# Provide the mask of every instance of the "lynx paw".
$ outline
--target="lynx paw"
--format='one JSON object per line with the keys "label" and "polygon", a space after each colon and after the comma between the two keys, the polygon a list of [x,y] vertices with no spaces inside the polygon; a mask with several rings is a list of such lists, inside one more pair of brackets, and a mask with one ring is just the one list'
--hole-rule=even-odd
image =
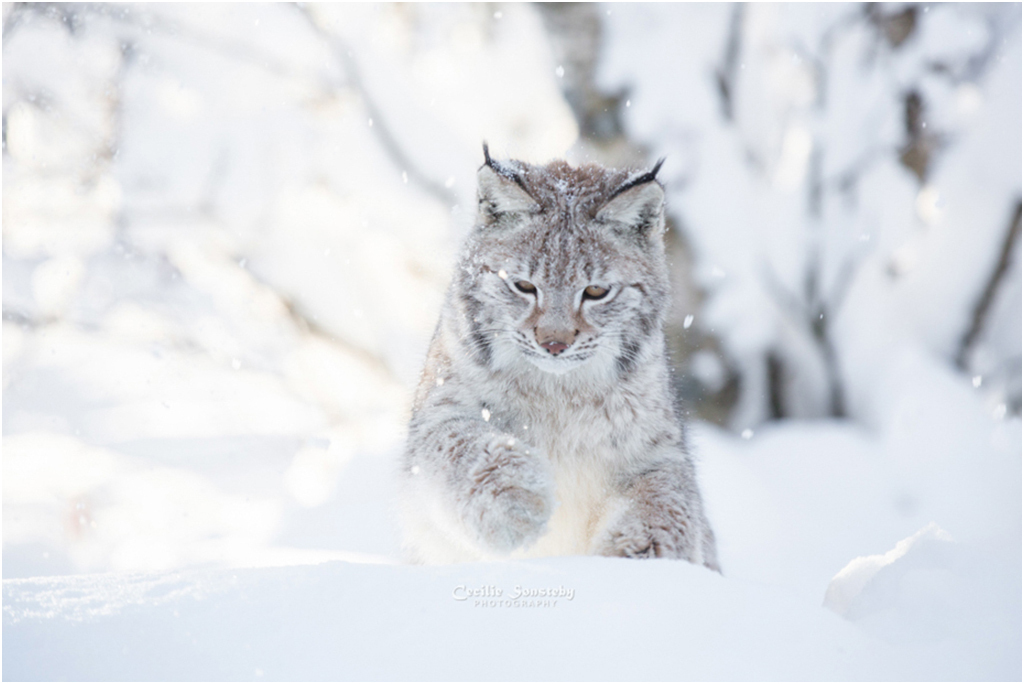
{"label": "lynx paw", "polygon": [[493,440],[486,450],[484,456],[469,473],[470,481],[469,499],[465,511],[467,521],[481,542],[492,550],[501,553],[508,553],[518,548],[530,545],[543,534],[554,505],[553,488],[550,477],[537,457],[530,455],[525,444],[507,437]]}
{"label": "lynx paw", "polygon": [[646,506],[633,504],[608,528],[597,550],[602,555],[635,558],[666,558],[681,559],[703,564],[717,571],[717,563],[714,557],[705,557],[702,547],[705,533],[711,534],[700,521],[692,519],[686,509],[669,505],[659,506]]}

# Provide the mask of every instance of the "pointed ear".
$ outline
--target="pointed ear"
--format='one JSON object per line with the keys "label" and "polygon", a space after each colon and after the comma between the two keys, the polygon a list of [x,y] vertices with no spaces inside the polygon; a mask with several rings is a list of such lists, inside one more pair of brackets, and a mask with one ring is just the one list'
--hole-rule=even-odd
{"label": "pointed ear", "polygon": [[664,224],[664,191],[661,185],[656,179],[656,175],[664,160],[660,160],[651,171],[628,181],[613,193],[611,199],[606,202],[596,214],[596,221],[604,223],[613,223],[627,227],[628,231],[636,236],[646,237],[652,234],[659,234]]}
{"label": "pointed ear", "polygon": [[495,163],[490,156],[486,142],[483,147],[485,162],[478,172],[478,202],[481,215],[489,220],[501,214],[510,213],[533,212],[540,210],[540,206],[527,191],[521,177],[511,165]]}

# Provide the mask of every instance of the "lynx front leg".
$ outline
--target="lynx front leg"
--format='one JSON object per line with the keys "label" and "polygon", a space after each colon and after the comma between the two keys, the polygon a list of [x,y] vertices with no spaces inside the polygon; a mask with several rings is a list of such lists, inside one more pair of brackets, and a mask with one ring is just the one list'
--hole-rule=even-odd
{"label": "lynx front leg", "polygon": [[[441,515],[463,531],[472,545],[482,547],[487,553],[504,555],[531,544],[542,535],[554,506],[553,483],[543,460],[533,448],[511,435],[498,432],[473,419],[452,419],[413,432],[407,457],[408,475],[425,487],[437,489],[435,500],[443,502]],[[444,527],[445,520],[437,520]]]}
{"label": "lynx front leg", "polygon": [[696,485],[692,464],[679,458],[662,462],[626,480],[623,486],[623,508],[598,540],[597,551],[601,555],[639,558],[656,557],[683,559],[702,564],[719,572],[714,535],[704,515],[701,498]]}

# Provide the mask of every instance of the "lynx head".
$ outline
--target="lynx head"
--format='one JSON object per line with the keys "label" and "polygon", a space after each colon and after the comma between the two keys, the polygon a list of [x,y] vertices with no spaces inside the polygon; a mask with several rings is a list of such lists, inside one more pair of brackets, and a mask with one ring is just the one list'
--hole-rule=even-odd
{"label": "lynx head", "polygon": [[621,171],[590,164],[574,168],[562,160],[542,166],[492,160],[485,144],[485,162],[478,172],[478,217],[463,254],[454,287],[455,304],[464,318],[463,339],[478,363],[492,369],[525,367],[560,374],[585,366],[598,372],[627,373],[651,353],[662,354],[662,324],[669,298],[669,284],[662,240],[664,225],[664,191],[656,177],[661,161],[648,171]]}

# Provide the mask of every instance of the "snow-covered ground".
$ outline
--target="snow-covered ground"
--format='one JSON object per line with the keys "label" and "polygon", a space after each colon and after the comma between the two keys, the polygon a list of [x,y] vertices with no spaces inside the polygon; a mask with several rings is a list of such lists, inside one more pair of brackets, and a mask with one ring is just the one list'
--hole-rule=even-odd
{"label": "snow-covered ground", "polygon": [[[1021,429],[1019,421],[995,421],[973,388],[937,367],[917,367],[913,361],[893,364],[893,422],[880,435],[843,423],[785,424],[757,431],[746,440],[702,423],[692,429],[711,519],[719,537],[723,576],[683,562],[572,558],[441,567],[396,565],[393,530],[385,523],[388,507],[380,501],[393,460],[387,455],[355,460],[342,478],[337,504],[315,510],[332,520],[331,538],[355,553],[313,566],[313,555],[274,558],[290,567],[216,569],[42,577],[4,580],[4,677],[10,679],[751,679],[1014,680],[1021,676]],[[563,596],[519,596],[542,588]]]}
{"label": "snow-covered ground", "polygon": [[[1018,679],[1021,661],[1020,423],[994,421],[972,391],[940,373],[914,369],[914,384],[902,393],[892,429],[880,437],[844,424],[788,425],[763,430],[745,441],[703,424],[693,430],[711,517],[720,539],[724,576],[680,562],[572,558],[435,568],[400,566],[385,557],[394,535],[380,520],[388,510],[377,501],[354,501],[320,515],[337,515],[339,546],[367,552],[344,561],[280,568],[85,575],[4,581],[4,677],[11,679],[784,679]],[[386,484],[390,458],[354,463],[341,481],[348,498]],[[519,588],[572,590],[569,596],[514,602]],[[932,424],[929,410],[944,412],[951,419]],[[483,589],[485,604],[468,595]]]}
{"label": "snow-covered ground", "polygon": [[[724,574],[682,563],[575,557],[433,568],[404,565],[393,519],[393,480],[411,393],[460,237],[468,225],[482,138],[497,152],[535,161],[615,152],[581,136],[560,84],[573,73],[555,60],[541,11],[526,5],[4,6],[3,303],[3,678],[8,679],[1021,679],[1021,257],[1019,231],[976,340],[958,365],[957,350],[999,251],[1021,188],[1021,6],[913,6],[771,5],[599,6],[602,45],[595,83],[609,93],[626,86],[619,107],[631,154],[665,155],[669,211],[692,251],[694,298],[685,329],[718,341],[679,367],[713,385],[731,371],[742,380],[723,426],[693,419],[690,433]],[[777,359],[785,419],[772,421],[767,355]],[[911,143],[933,151],[919,178],[900,157]],[[915,92],[932,138],[903,130]],[[828,417],[832,387],[843,390],[844,418]],[[519,589],[556,589],[561,596],[515,600]],[[829,319],[816,339],[804,319],[820,310]],[[732,95],[727,118],[716,73]]]}
{"label": "snow-covered ground", "polygon": [[[174,575],[25,580],[7,588],[6,604],[26,618],[4,627],[5,678],[54,679],[72,674],[81,679],[417,679],[610,680],[661,679],[848,679],[957,676],[958,671],[943,668],[949,661],[904,653],[868,636],[834,614],[757,583],[725,579],[692,566],[664,561],[638,564],[612,559],[559,558],[543,561],[433,568],[420,568],[333,563],[303,568],[192,572]],[[571,590],[572,599],[513,599],[524,590]],[[470,591],[495,595],[499,598],[457,600]],[[46,596],[46,603],[34,603],[30,596]]]}
{"label": "snow-covered ground", "polygon": [[[659,561],[639,564],[617,559],[560,558],[541,561],[428,568],[329,563],[311,567],[198,571],[162,575],[102,576],[24,580],[5,585],[5,603],[22,620],[5,625],[4,677],[14,679],[224,679],[631,680],[1014,679],[1013,656],[1020,646],[1010,621],[998,620],[998,626],[1010,630],[1003,639],[973,641],[955,633],[939,642],[893,644],[783,590],[754,581],[723,578],[687,564]],[[562,598],[523,598],[541,590],[567,594]],[[473,591],[495,598],[464,598]]]}

